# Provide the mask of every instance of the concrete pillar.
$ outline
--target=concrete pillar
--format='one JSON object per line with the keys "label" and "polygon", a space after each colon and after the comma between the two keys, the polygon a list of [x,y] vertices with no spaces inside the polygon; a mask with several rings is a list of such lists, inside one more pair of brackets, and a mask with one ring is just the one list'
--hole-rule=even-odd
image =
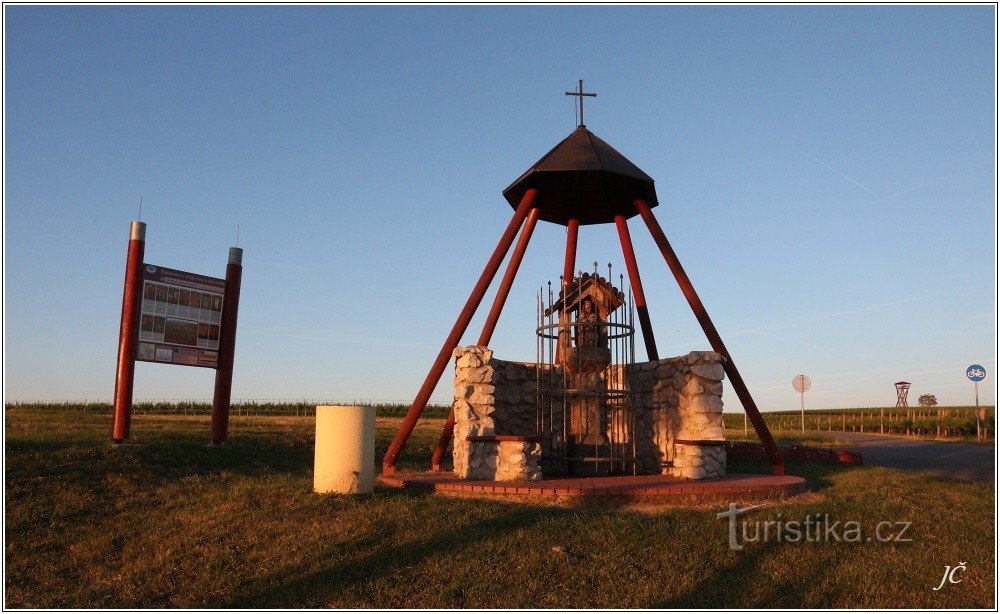
{"label": "concrete pillar", "polygon": [[374,477],[375,408],[368,406],[317,406],[314,473],[314,492],[321,493],[364,494],[372,493]]}

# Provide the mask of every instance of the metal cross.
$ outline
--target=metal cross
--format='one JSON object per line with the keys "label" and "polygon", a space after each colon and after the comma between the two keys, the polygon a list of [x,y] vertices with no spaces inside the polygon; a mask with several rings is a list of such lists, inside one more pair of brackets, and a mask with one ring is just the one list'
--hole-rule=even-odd
{"label": "metal cross", "polygon": [[574,92],[565,92],[566,95],[579,97],[579,125],[584,126],[584,119],[583,112],[584,108],[583,103],[583,97],[596,97],[597,93],[585,93],[583,90],[583,82],[581,78],[578,82],[578,91]]}

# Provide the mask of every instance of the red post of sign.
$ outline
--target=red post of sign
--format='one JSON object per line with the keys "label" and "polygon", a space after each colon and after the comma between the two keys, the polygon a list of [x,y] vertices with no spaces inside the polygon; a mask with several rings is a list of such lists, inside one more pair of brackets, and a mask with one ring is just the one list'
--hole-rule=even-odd
{"label": "red post of sign", "polygon": [[133,221],[131,225],[124,284],[118,355],[114,399],[114,409],[112,438],[115,443],[120,443],[129,438],[132,408],[132,399],[134,383],[134,372],[139,326],[143,274],[142,270],[144,254],[146,224],[139,221]]}
{"label": "red post of sign", "polygon": [[219,350],[214,391],[210,440],[212,444],[218,445],[227,439],[230,406],[238,310],[242,270],[242,248],[232,247],[229,251],[229,259],[226,271],[226,281],[222,309],[219,343]]}

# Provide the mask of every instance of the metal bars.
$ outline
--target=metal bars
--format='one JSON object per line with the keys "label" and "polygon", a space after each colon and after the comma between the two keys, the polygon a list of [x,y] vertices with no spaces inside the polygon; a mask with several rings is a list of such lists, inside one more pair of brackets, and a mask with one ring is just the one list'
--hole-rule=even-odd
{"label": "metal bars", "polygon": [[[537,297],[536,338],[536,428],[542,444],[541,462],[546,474],[591,475],[635,474],[637,470],[636,453],[636,418],[633,394],[628,385],[627,364],[634,362],[634,311],[630,296],[627,302],[609,313],[606,320],[585,321],[568,309],[564,301],[561,309],[556,305],[557,301],[581,290],[581,277],[566,280],[564,276],[560,296],[555,295],[550,285],[540,289]],[[597,347],[581,346],[580,341],[589,337],[601,340]]]}

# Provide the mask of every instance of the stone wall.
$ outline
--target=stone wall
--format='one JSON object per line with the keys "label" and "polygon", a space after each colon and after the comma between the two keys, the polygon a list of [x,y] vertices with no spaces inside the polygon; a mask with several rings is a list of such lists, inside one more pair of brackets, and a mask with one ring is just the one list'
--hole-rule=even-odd
{"label": "stone wall", "polygon": [[[457,347],[452,354],[456,357],[454,405],[455,419],[453,451],[454,473],[462,478],[498,480],[539,480],[541,476],[538,460],[541,454],[541,445],[534,441],[512,441],[503,436],[535,436],[536,374],[534,364],[503,361],[493,358],[492,351],[483,346]],[[468,441],[468,437],[481,438],[499,437],[493,440]]]}
{"label": "stone wall", "polygon": [[725,451],[723,446],[691,443],[683,444],[676,441],[725,441],[722,420],[722,402],[723,358],[715,352],[692,352],[684,356],[624,365],[626,379],[636,411],[636,445],[638,472],[646,474],[664,472],[680,477],[699,479],[724,476],[725,472]]}
{"label": "stone wall", "polygon": [[653,390],[656,380],[656,362],[627,364],[619,368],[624,369],[626,386],[631,393],[632,406],[635,413],[635,433],[637,474],[657,474],[661,472],[662,462],[662,454],[657,444],[657,419],[655,410]]}
{"label": "stone wall", "polygon": [[[692,352],[684,356],[621,366],[609,376],[623,379],[630,391],[635,412],[635,433],[627,425],[609,424],[609,437],[634,439],[637,453],[637,470],[639,474],[668,473],[677,477],[700,479],[725,476],[725,447],[705,442],[725,442],[722,420],[722,402],[723,358],[715,352]],[[535,364],[497,360],[486,346],[456,347],[455,393],[454,472],[458,477],[505,480],[537,480],[542,476],[538,463],[542,447],[536,441],[468,441],[469,437],[519,436],[523,438],[536,435],[536,369]]]}
{"label": "stone wall", "polygon": [[502,435],[536,435],[536,367],[534,363],[512,362],[491,358],[489,364],[493,371],[494,400],[495,398],[493,417],[496,433]]}
{"label": "stone wall", "polygon": [[653,393],[658,443],[663,459],[671,464],[664,472],[678,477],[700,479],[725,476],[725,446],[697,443],[707,441],[725,442],[722,414],[722,381],[724,377],[723,357],[714,352],[692,352],[687,355],[658,361]]}

